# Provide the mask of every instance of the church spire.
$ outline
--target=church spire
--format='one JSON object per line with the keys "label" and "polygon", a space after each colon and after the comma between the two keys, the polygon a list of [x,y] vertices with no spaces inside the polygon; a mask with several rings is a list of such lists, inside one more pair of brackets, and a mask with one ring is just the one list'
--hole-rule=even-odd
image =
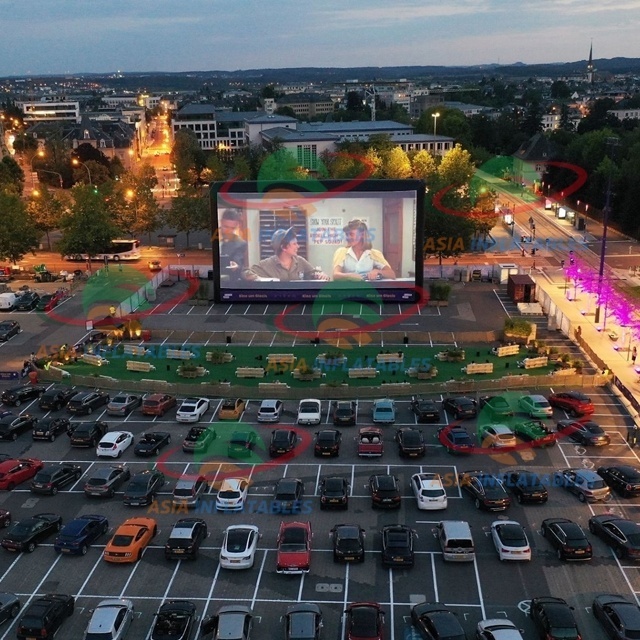
{"label": "church spire", "polygon": [[593,84],[594,80],[595,70],[593,63],[593,45],[591,41],[591,43],[588,62],[587,67],[587,80],[589,84]]}

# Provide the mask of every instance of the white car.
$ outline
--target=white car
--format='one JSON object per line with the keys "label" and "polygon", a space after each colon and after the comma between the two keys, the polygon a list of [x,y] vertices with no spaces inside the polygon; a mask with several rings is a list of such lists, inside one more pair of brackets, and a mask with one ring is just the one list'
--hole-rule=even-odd
{"label": "white car", "polygon": [[221,511],[242,511],[246,500],[249,486],[249,481],[245,478],[229,478],[224,480],[216,496],[216,510]]}
{"label": "white car", "polygon": [[257,545],[261,535],[257,526],[251,525],[235,525],[227,527],[225,532],[220,554],[220,567],[228,569],[244,569],[251,568],[254,564]]}
{"label": "white car", "polygon": [[410,484],[415,497],[418,509],[423,510],[439,510],[447,508],[447,496],[440,475],[436,473],[419,473],[412,475]]}
{"label": "white car", "polygon": [[535,394],[523,396],[518,400],[519,409],[528,414],[532,418],[551,418],[553,415],[553,408],[545,396]]}
{"label": "white car", "polygon": [[119,458],[126,449],[134,443],[134,437],[133,433],[125,431],[113,431],[105,434],[96,447],[96,455],[99,457],[106,457]]}
{"label": "white car", "polygon": [[507,520],[503,521],[494,521],[491,526],[491,533],[494,545],[501,561],[507,560],[526,561],[530,561],[532,556],[530,545],[524,529],[521,524],[515,521]]}
{"label": "white car", "polygon": [[484,447],[485,446],[498,448],[507,447],[512,447],[517,445],[517,441],[515,435],[511,429],[505,425],[499,424],[491,424],[479,428],[479,438]]}
{"label": "white car", "polygon": [[297,424],[302,425],[318,425],[321,421],[321,402],[317,399],[304,399],[300,401],[298,411]]}
{"label": "white car", "polygon": [[176,417],[176,421],[185,423],[197,422],[202,418],[209,408],[209,400],[206,398],[186,398],[182,403],[177,412]]}
{"label": "white car", "polygon": [[488,619],[480,621],[477,626],[476,635],[477,640],[524,640],[520,629],[512,622],[507,619],[504,618],[500,619]]}

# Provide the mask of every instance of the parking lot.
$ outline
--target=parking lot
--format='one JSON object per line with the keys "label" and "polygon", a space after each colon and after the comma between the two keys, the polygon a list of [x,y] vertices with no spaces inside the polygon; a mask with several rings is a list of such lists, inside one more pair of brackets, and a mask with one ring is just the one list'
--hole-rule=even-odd
{"label": "parking lot", "polygon": [[[256,424],[257,402],[249,401],[241,423],[257,431],[261,441],[251,461],[241,463],[226,457],[226,442],[239,423],[218,421],[219,400],[213,400],[204,420],[216,423],[218,445],[202,459],[182,452],[180,445],[190,426],[175,422],[173,409],[162,418],[145,417],[138,411],[125,418],[112,418],[95,411],[90,419],[106,419],[112,430],[129,430],[137,436],[150,429],[170,431],[173,441],[157,460],[136,458],[130,448],[119,461],[135,471],[156,464],[168,478],[156,503],[148,508],[124,507],[121,493],[110,500],[89,500],[82,491],[87,472],[96,466],[114,463],[108,459],[96,460],[94,449],[71,449],[66,435],[53,442],[33,442],[28,432],[13,442],[2,443],[2,452],[49,461],[71,461],[83,467],[83,478],[54,497],[34,496],[24,485],[0,495],[0,507],[10,510],[15,520],[40,512],[57,512],[67,521],[80,514],[101,513],[109,518],[110,532],[83,557],[57,556],[52,548],[53,537],[30,554],[0,553],[2,590],[18,593],[24,605],[34,594],[53,592],[75,594],[77,611],[64,625],[61,637],[80,638],[96,602],[111,595],[133,599],[137,618],[128,636],[133,639],[147,638],[155,612],[165,599],[185,598],[196,602],[200,616],[212,614],[223,604],[238,602],[252,606],[256,615],[255,638],[282,633],[280,618],[289,604],[302,601],[319,603],[324,615],[324,638],[342,637],[341,611],[352,601],[378,601],[385,607],[388,635],[392,640],[410,635],[409,613],[411,605],[423,600],[442,602],[458,613],[470,638],[479,619],[506,616],[533,637],[533,629],[525,614],[529,598],[542,595],[564,596],[575,608],[584,637],[601,637],[601,631],[588,609],[594,594],[606,592],[640,593],[640,574],[635,566],[622,565],[607,546],[591,535],[595,558],[589,563],[562,563],[538,531],[543,518],[565,515],[586,528],[589,516],[609,510],[635,519],[640,500],[615,498],[607,504],[584,505],[564,489],[551,486],[547,505],[522,506],[515,502],[506,513],[493,514],[476,510],[471,499],[453,481],[461,470],[478,469],[498,471],[525,466],[544,474],[568,467],[594,468],[615,462],[638,463],[637,453],[626,444],[626,429],[632,422],[606,389],[588,390],[597,408],[593,417],[612,437],[609,447],[587,449],[564,439],[551,449],[528,449],[510,453],[457,457],[449,455],[435,438],[438,425],[420,425],[428,445],[426,457],[409,462],[399,457],[393,438],[396,427],[417,424],[407,401],[397,401],[397,424],[385,427],[385,451],[382,458],[368,460],[357,458],[355,436],[359,426],[371,425],[371,401],[358,401],[357,427],[342,427],[343,440],[339,458],[318,460],[310,447],[316,427],[297,427],[301,438],[294,459],[270,460],[266,450],[273,425]],[[171,507],[171,493],[178,477],[186,473],[205,472],[210,483],[209,492],[196,514],[208,521],[210,534],[197,561],[165,561],[163,547],[173,523],[186,513]],[[160,531],[137,565],[110,565],[101,559],[102,550],[115,528],[127,518],[144,514],[156,518]],[[314,533],[311,572],[302,576],[276,575],[276,536],[281,520],[310,520]],[[218,557],[223,531],[229,524],[257,524],[262,534],[254,568],[233,572],[219,569]],[[441,519],[462,519],[471,522],[477,550],[476,563],[462,564],[444,563],[432,530]],[[525,525],[533,550],[532,563],[500,563],[488,533],[492,520],[509,518]],[[415,567],[404,570],[382,568],[380,530],[386,523],[409,524],[418,533]],[[362,565],[334,564],[329,529],[342,522],[360,524],[366,531],[366,560]],[[442,474],[450,503],[446,511],[418,511],[408,483],[412,473],[434,470]],[[252,481],[244,513],[216,514],[212,503],[222,478],[232,476],[246,476]],[[400,511],[372,510],[367,478],[373,473],[390,473],[398,476],[404,494]],[[319,511],[318,482],[327,475],[340,475],[350,482],[350,504],[347,512]],[[306,487],[300,514],[278,513],[272,505],[273,485],[281,477],[299,477]],[[285,401],[285,411],[280,426],[295,426],[297,405]],[[15,623],[0,627],[0,639],[15,637]],[[33,402],[18,409],[40,417],[44,415]],[[329,402],[323,401],[323,424],[331,425]],[[446,413],[441,413],[441,425],[450,422]],[[475,420],[464,424],[473,433]],[[553,419],[567,417],[557,409]]]}

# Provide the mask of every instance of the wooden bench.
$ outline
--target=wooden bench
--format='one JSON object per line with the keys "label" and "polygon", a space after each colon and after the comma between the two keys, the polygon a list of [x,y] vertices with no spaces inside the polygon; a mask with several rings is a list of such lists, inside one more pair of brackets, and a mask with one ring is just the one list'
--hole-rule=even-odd
{"label": "wooden bench", "polygon": [[500,346],[492,350],[493,354],[499,357],[502,357],[514,355],[518,354],[520,349],[520,345],[515,344]]}
{"label": "wooden bench", "polygon": [[438,369],[433,366],[428,367],[411,367],[405,371],[405,374],[412,378],[423,379],[421,380],[435,378],[438,374]]}
{"label": "wooden bench", "polygon": [[376,356],[376,363],[404,363],[404,353],[381,353]]}
{"label": "wooden bench", "polygon": [[267,364],[294,364],[297,358],[294,354],[267,354]]}
{"label": "wooden bench", "polygon": [[216,363],[231,363],[234,359],[234,354],[227,352],[215,352],[208,351],[206,354],[206,362],[213,362],[215,357]]}
{"label": "wooden bench", "polygon": [[493,363],[470,363],[461,369],[468,375],[478,374],[493,373]]}
{"label": "wooden bench", "polygon": [[181,377],[189,379],[194,379],[198,377],[202,377],[209,374],[209,370],[208,370],[201,366],[198,366],[194,369],[190,368],[184,369],[182,367],[178,367],[177,374]]}
{"label": "wooden bench", "polygon": [[263,378],[266,373],[265,369],[262,367],[238,367],[236,370],[236,376],[240,378]]}
{"label": "wooden bench", "polygon": [[318,355],[315,360],[316,364],[326,365],[331,366],[338,366],[346,364],[348,359],[347,356],[332,356],[324,353]]}
{"label": "wooden bench", "polygon": [[126,355],[139,356],[143,356],[147,354],[147,350],[145,347],[131,344],[123,344],[123,353]]}
{"label": "wooden bench", "polygon": [[187,350],[175,349],[167,349],[166,358],[171,359],[188,360],[195,357],[195,354]]}
{"label": "wooden bench", "polygon": [[156,367],[149,362],[128,360],[126,363],[126,368],[128,371],[147,372],[154,371]]}
{"label": "wooden bench", "polygon": [[523,369],[531,369],[545,367],[548,365],[548,356],[538,356],[540,357],[526,358],[522,359]]}
{"label": "wooden bench", "polygon": [[367,368],[348,368],[348,377],[356,379],[359,378],[374,378],[379,375],[379,371],[375,368],[365,367]]}
{"label": "wooden bench", "polygon": [[272,393],[277,394],[284,390],[290,389],[290,386],[288,384],[277,381],[275,382],[259,382],[258,385],[259,390],[261,390]]}
{"label": "wooden bench", "polygon": [[109,361],[100,355],[90,354],[86,353],[81,355],[81,361],[95,366],[102,366],[110,363]]}
{"label": "wooden bench", "polygon": [[327,375],[320,371],[322,370],[314,367],[312,371],[302,371],[299,369],[295,369],[290,373],[294,379],[306,381],[314,380],[319,379]]}

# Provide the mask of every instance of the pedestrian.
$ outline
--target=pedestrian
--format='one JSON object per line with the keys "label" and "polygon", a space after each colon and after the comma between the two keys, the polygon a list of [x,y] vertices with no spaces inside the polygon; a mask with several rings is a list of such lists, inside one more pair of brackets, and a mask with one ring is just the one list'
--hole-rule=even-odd
{"label": "pedestrian", "polygon": [[634,346],[631,353],[631,357],[632,365],[635,365],[636,360],[637,356],[637,348],[638,347]]}
{"label": "pedestrian", "polygon": [[628,428],[627,435],[627,442],[631,447],[635,447],[637,444],[639,427],[635,424]]}

